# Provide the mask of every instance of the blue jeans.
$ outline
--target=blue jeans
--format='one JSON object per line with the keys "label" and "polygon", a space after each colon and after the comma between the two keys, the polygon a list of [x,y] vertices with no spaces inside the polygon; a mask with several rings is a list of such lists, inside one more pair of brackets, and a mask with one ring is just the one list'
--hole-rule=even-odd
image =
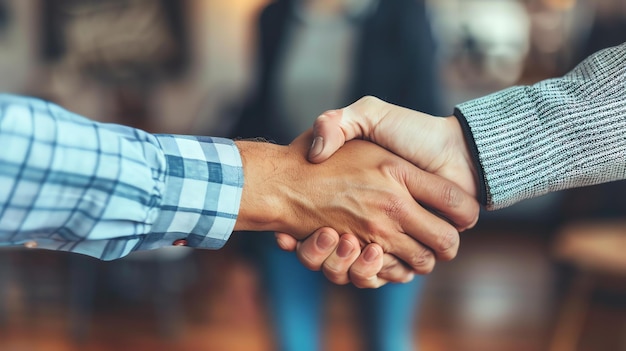
{"label": "blue jeans", "polygon": [[[321,351],[322,329],[322,317],[325,289],[329,283],[321,272],[313,272],[301,265],[294,254],[282,251],[274,245],[266,247],[261,255],[267,292],[278,343],[281,351]],[[363,342],[367,350],[386,351],[405,351],[414,350],[415,341],[414,336],[418,305],[424,280],[423,276],[418,276],[409,284],[390,284],[378,289],[358,289],[353,287],[358,305],[354,306],[362,313],[359,318],[363,323],[360,327]]]}

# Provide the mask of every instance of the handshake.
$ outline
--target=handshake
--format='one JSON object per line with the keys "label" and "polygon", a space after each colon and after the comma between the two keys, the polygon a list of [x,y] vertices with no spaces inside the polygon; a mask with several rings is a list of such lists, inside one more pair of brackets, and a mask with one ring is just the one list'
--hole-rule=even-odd
{"label": "handshake", "polygon": [[458,105],[452,117],[435,117],[366,97],[345,108],[327,112],[318,117],[313,128],[287,146],[231,139],[150,133],[123,126],[93,122],[47,102],[20,96],[0,94],[0,135],[8,150],[0,158],[0,181],[8,185],[4,197],[0,196],[0,245],[21,245],[86,254],[105,260],[116,259],[133,252],[173,245],[219,249],[234,231],[276,231],[279,247],[295,252],[306,267],[323,271],[331,281],[341,284],[351,282],[360,287],[377,287],[389,282],[403,282],[432,270],[436,260],[454,259],[459,246],[459,233],[475,225],[481,204],[490,211],[551,192],[626,179],[626,118],[626,44],[597,52],[565,76],[526,86],[516,86]]}
{"label": "handshake", "polygon": [[390,282],[409,282],[415,273],[426,274],[432,270],[436,260],[452,260],[459,247],[459,233],[475,225],[479,211],[476,167],[458,119],[453,116],[442,118],[432,116],[390,104],[373,97],[364,97],[346,108],[324,112],[316,121],[313,130],[302,134],[288,146],[271,145],[248,141],[237,141],[243,163],[245,181],[239,215],[234,230],[277,230],[276,238],[281,249],[296,251],[301,262],[310,269],[323,271],[327,278],[337,284],[352,283],[359,287],[378,287]]}
{"label": "handshake", "polygon": [[[439,118],[389,104],[372,97],[366,97],[345,108],[324,113],[316,121],[312,133],[302,135],[289,146],[275,148],[264,170],[245,168],[255,163],[249,145],[239,144],[244,162],[244,173],[252,171],[244,184],[241,211],[235,229],[244,229],[266,224],[265,230],[278,230],[277,242],[285,250],[296,250],[300,260],[310,269],[321,269],[331,281],[342,284],[350,281],[361,287],[377,287],[389,282],[409,281],[414,273],[429,273],[437,260],[453,259],[459,247],[459,233],[475,225],[479,211],[479,202],[489,210],[504,208],[522,200],[561,190],[626,179],[626,144],[624,138],[626,107],[626,43],[594,53],[563,77],[542,81],[530,86],[516,86],[458,105],[452,117]],[[276,208],[281,211],[264,218],[263,211],[252,214],[257,220],[268,219],[276,223],[242,223],[251,205],[258,210]],[[257,195],[265,190],[264,201]],[[371,142],[355,141],[351,139],[363,139]]]}

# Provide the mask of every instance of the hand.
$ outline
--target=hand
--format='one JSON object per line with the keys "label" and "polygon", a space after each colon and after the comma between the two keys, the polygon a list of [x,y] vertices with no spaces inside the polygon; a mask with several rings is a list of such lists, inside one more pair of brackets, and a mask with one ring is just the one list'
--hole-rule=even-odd
{"label": "hand", "polygon": [[[343,109],[327,111],[317,118],[314,125],[314,141],[309,153],[309,160],[314,163],[324,162],[348,140],[359,138],[371,141],[389,150],[426,171],[436,174],[456,183],[472,196],[477,196],[477,176],[474,164],[457,118],[453,116],[443,118],[433,116],[387,103],[377,98],[368,96]],[[467,229],[475,224],[476,220],[460,230]]]}
{"label": "hand", "polygon": [[473,221],[478,208],[476,201],[451,182],[418,169],[406,161],[370,143],[358,141],[348,143],[332,157],[322,164],[311,164],[304,158],[312,137],[309,133],[300,137],[287,147],[263,143],[247,142],[237,142],[243,161],[245,179],[240,211],[235,230],[272,230],[290,233],[300,240],[321,227],[331,227],[342,233],[354,233],[362,246],[375,242],[386,252],[392,253],[418,273],[430,272],[435,262],[431,249],[439,259],[448,260],[456,255],[459,241],[457,229],[451,224],[421,207],[420,203],[440,210],[442,214],[458,226],[467,226],[469,221]]}
{"label": "hand", "polygon": [[[312,162],[323,162],[348,140],[355,138],[361,138],[372,141],[394,152],[426,170],[445,177],[455,182],[471,195],[476,196],[477,175],[459,124],[455,117],[437,118],[418,112],[392,105],[373,97],[366,97],[343,109],[327,111],[316,120],[314,128],[315,139],[308,156]],[[332,261],[335,269],[349,267],[354,263],[356,269],[350,268],[335,272],[335,283],[344,283],[347,278],[357,285],[375,281],[367,287],[375,287],[386,279],[377,280],[392,268],[400,265],[391,255],[385,254],[387,264],[381,273],[372,274],[375,264],[371,265],[368,270],[361,266],[363,253],[358,261],[345,259],[340,262]],[[325,260],[329,253],[324,256],[324,251],[312,249],[315,243],[311,240],[307,240],[302,244],[297,244],[295,239],[287,234],[277,233],[280,246],[284,249],[292,251],[297,249],[299,257],[309,257],[309,266],[320,265],[324,270],[328,264]],[[477,212],[474,219],[464,228],[460,226],[459,231],[473,227],[478,219]],[[345,239],[351,234],[344,234]]]}
{"label": "hand", "polygon": [[288,234],[276,233],[278,244],[285,251],[296,251],[299,259],[305,267],[317,271],[322,270],[324,274],[331,282],[341,285],[351,283],[360,288],[378,288],[390,282],[399,283],[405,283],[411,281],[414,277],[414,271],[390,254],[383,254],[382,248],[377,244],[369,244],[361,251],[358,247],[358,239],[353,235],[346,234],[340,237],[338,233],[331,228],[321,228],[303,241],[298,241]]}

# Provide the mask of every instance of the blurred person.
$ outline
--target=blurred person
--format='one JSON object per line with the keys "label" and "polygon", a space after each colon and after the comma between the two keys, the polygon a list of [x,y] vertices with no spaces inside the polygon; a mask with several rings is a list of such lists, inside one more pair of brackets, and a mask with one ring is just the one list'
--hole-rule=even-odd
{"label": "blurred person", "polygon": [[[412,0],[380,1],[375,0],[280,0],[272,3],[261,12],[258,23],[257,76],[254,92],[234,130],[234,135],[249,137],[259,135],[284,143],[308,129],[315,117],[328,106],[341,106],[364,95],[375,94],[408,108],[439,113],[441,101],[434,44],[424,2]],[[296,256],[279,251],[269,235],[263,243],[245,242],[253,255],[260,259],[280,350],[320,350],[324,324],[322,318],[326,286],[322,276],[296,264]],[[417,309],[424,280],[419,277],[407,284],[387,286],[376,291],[353,290],[360,302],[363,324],[360,330],[365,350],[414,350],[414,334]],[[345,258],[347,247],[341,244],[336,255]]]}
{"label": "blurred person", "polygon": [[[523,200],[566,189],[583,187],[626,179],[626,42],[616,46],[594,53],[562,77],[544,80],[530,86],[515,86],[457,105],[452,116],[441,118],[390,104],[373,97],[365,97],[343,109],[327,111],[316,119],[314,126],[314,140],[309,151],[309,159],[314,162],[322,162],[349,140],[359,138],[377,143],[425,170],[454,181],[467,192],[474,195],[487,210],[502,209]],[[337,248],[322,248],[315,244],[315,236],[300,244],[290,236],[279,233],[276,238],[283,249],[296,251],[306,267],[335,271],[332,281],[358,280],[362,284],[374,285],[383,284],[376,275],[384,266],[368,267],[362,255],[355,260],[326,260]],[[386,265],[397,264],[392,257],[386,255]],[[325,235],[339,235],[330,228],[324,228]],[[350,268],[350,264],[356,264],[357,270]],[[374,244],[365,249],[374,250]]]}
{"label": "blurred person", "polygon": [[[234,230],[271,230],[292,231],[301,240],[322,226],[332,225],[341,231],[359,233],[362,244],[377,240],[388,252],[394,252],[416,271],[430,271],[434,262],[433,250],[444,260],[454,256],[458,242],[458,232],[454,225],[427,211],[420,204],[449,214],[452,222],[460,221],[459,227],[470,226],[477,214],[477,203],[452,183],[422,171],[394,155],[369,143],[356,143],[340,157],[322,167],[308,163],[305,157],[311,133],[305,133],[288,146],[254,141],[233,141],[229,139],[181,135],[153,134],[122,125],[97,123],[42,100],[21,96],[0,94],[0,141],[5,150],[0,157],[0,245],[33,247],[75,252],[106,260],[116,259],[135,251],[143,251],[171,245],[213,249],[221,248]],[[450,192],[455,193],[455,201],[448,200]],[[342,196],[344,201],[336,202],[336,196]]]}

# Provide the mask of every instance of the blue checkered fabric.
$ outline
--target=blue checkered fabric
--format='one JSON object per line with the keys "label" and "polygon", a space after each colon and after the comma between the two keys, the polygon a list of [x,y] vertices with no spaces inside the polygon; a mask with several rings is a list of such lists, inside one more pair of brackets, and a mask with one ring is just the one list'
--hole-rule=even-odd
{"label": "blue checkered fabric", "polygon": [[154,249],[171,245],[176,239],[186,239],[189,246],[214,249],[222,247],[232,232],[239,208],[243,183],[243,173],[239,151],[231,140],[220,138],[150,134],[140,130],[120,125],[97,123],[67,111],[51,103],[27,97],[0,94],[0,245],[13,246],[35,241],[38,248],[76,252],[106,260],[119,258],[133,251]]}

